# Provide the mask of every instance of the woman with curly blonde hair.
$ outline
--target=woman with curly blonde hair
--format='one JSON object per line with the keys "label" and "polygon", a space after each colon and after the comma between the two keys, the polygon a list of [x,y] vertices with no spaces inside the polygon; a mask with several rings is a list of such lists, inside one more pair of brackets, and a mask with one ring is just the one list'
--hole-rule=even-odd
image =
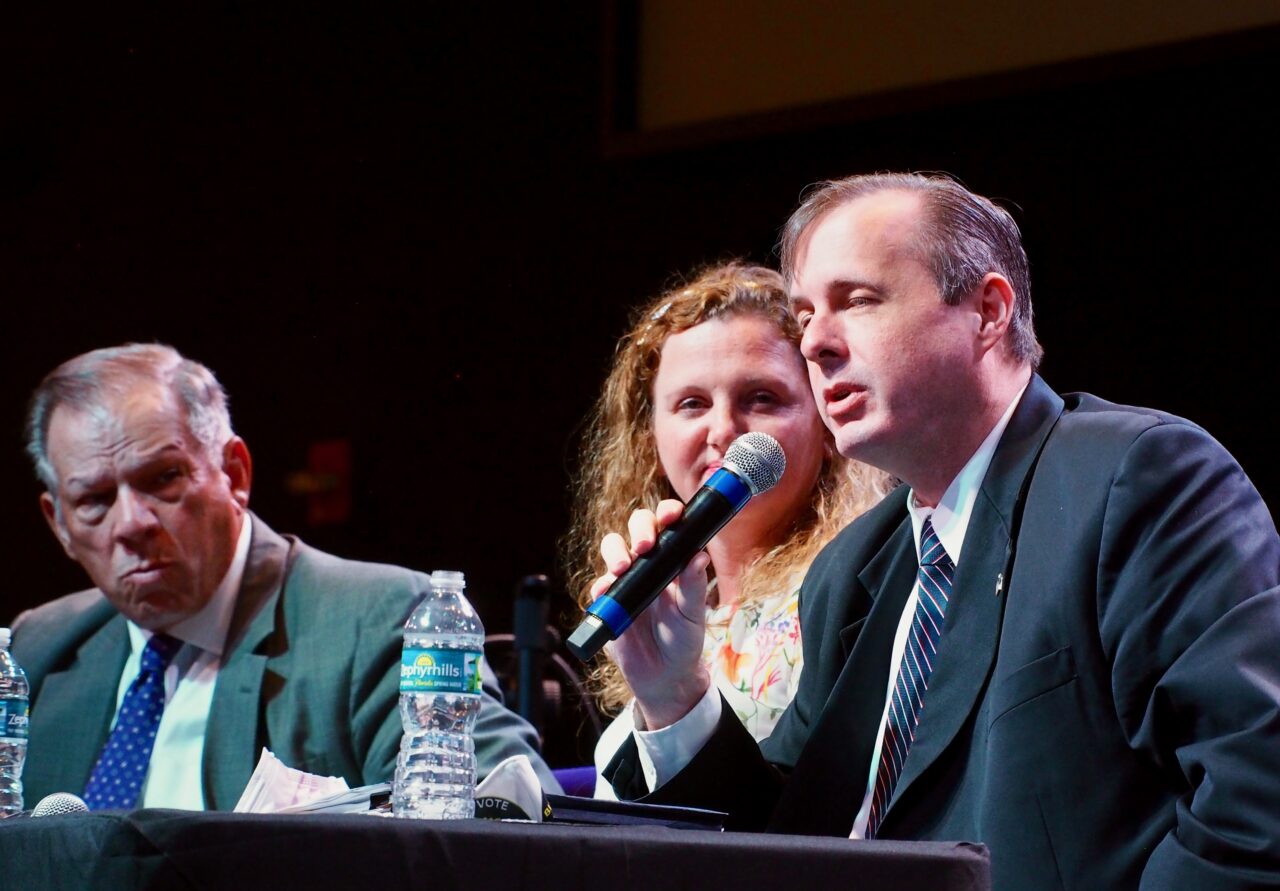
{"label": "woman with curly blonde hair", "polygon": [[[787,471],[775,489],[752,500],[709,544],[707,629],[703,655],[715,684],[756,739],[766,738],[795,692],[802,662],[797,614],[799,584],[812,558],[838,531],[881,498],[891,486],[882,472],[839,456],[817,410],[799,349],[800,329],[788,309],[786,290],[778,272],[733,261],[701,271],[695,278],[641,307],[617,348],[613,365],[585,432],[581,467],[575,485],[574,523],[563,541],[569,582],[583,608],[591,604],[591,583],[602,574],[599,546],[606,533],[625,528],[632,512],[674,497],[686,502],[717,468],[729,444],[743,433],[759,430],[777,438],[787,455]],[[602,656],[590,679],[605,711],[625,710],[605,733],[596,749],[596,767],[602,770],[631,729],[630,692],[617,666]],[[606,783],[597,782],[597,795],[611,795]]]}

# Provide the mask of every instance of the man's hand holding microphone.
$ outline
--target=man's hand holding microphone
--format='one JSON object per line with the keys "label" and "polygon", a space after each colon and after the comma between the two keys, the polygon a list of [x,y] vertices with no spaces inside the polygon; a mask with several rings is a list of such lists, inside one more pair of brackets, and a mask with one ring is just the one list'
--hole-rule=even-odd
{"label": "man's hand holding microphone", "polygon": [[628,520],[629,543],[618,533],[606,534],[600,546],[607,572],[591,585],[593,601],[586,617],[567,641],[569,648],[585,662],[605,644],[633,690],[640,714],[649,730],[661,729],[684,717],[703,697],[711,681],[702,659],[705,624],[708,556],[702,548],[749,500],[775,486],[785,470],[785,456],[775,438],[753,431],[736,439],[726,451],[722,465],[685,505],[677,500],[661,501],[654,510],[636,510]]}

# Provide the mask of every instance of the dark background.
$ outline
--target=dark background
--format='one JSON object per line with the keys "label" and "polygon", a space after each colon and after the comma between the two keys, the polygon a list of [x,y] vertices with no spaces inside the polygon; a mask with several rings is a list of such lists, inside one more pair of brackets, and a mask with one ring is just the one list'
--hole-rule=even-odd
{"label": "dark background", "polygon": [[[777,232],[806,183],[856,172],[889,169],[949,170],[977,191],[1015,203],[1031,257],[1046,379],[1060,391],[1080,389],[1189,416],[1210,430],[1238,457],[1268,500],[1280,497],[1280,474],[1272,462],[1277,384],[1272,368],[1277,222],[1275,90],[1280,63],[1275,32],[1057,68],[656,139],[625,133],[625,103],[602,103],[611,88],[627,91],[626,56],[627,24],[615,35],[597,5],[352,4],[345,10],[234,3],[140,12],[49,4],[5,12],[0,150],[0,489],[6,497],[0,618],[84,584],[41,521],[20,434],[26,396],[51,367],[82,350],[133,340],[162,340],[213,367],[231,394],[234,422],[256,457],[253,505],[272,525],[347,556],[463,571],[490,632],[509,629],[511,590],[524,573],[556,571],[555,541],[565,527],[576,427],[591,403],[629,308],[695,264],[735,256],[770,262]],[[307,498],[289,494],[286,477],[305,467],[312,442],[348,439],[354,454],[352,514],[338,525],[308,525]]]}

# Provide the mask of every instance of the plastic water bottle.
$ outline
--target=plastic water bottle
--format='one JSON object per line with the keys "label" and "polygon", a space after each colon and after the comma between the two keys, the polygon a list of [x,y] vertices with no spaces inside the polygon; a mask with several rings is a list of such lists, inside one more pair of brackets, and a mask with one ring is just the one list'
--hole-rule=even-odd
{"label": "plastic water bottle", "polygon": [[475,759],[472,732],[480,707],[481,677],[484,637],[483,625],[464,595],[465,581],[461,572],[437,571],[432,574],[431,589],[405,625],[402,659],[399,708],[404,730],[393,783],[392,804],[395,817],[435,819],[464,819],[474,816]]}
{"label": "plastic water bottle", "polygon": [[0,628],[0,818],[20,813],[24,807],[21,777],[28,743],[28,714],[29,688],[26,674],[9,653],[11,633],[9,628]]}

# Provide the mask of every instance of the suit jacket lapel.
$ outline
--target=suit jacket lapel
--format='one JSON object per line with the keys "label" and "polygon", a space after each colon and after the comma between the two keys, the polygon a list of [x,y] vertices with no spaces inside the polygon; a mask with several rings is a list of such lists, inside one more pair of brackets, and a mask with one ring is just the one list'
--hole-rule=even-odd
{"label": "suit jacket lapel", "polygon": [[821,835],[847,835],[862,801],[866,789],[879,718],[883,712],[888,681],[888,670],[897,623],[914,582],[917,566],[909,518],[904,518],[890,537],[859,574],[857,580],[876,603],[860,629],[841,629],[840,637],[844,645],[853,647],[786,787],[786,792],[773,816],[772,824],[788,832]]}
{"label": "suit jacket lapel", "polygon": [[[114,615],[78,649],[75,660],[66,670],[49,674],[44,680],[37,706],[32,712],[32,737],[39,740],[39,745],[33,747],[26,765],[27,782],[34,788],[81,793],[106,741],[115,712],[121,674],[130,649],[126,621],[103,599],[100,609]],[[71,728],[82,728],[84,732],[75,732]]]}
{"label": "suit jacket lapel", "polygon": [[1033,377],[1001,440],[985,477],[966,531],[963,553],[955,572],[952,596],[946,616],[946,625],[917,733],[884,819],[890,819],[894,806],[952,742],[979,703],[995,660],[1006,598],[996,585],[1007,576],[1016,534],[1015,524],[1018,505],[1044,442],[1061,413],[1064,404],[1037,375]]}
{"label": "suit jacket lapel", "polygon": [[265,645],[276,632],[276,607],[287,566],[289,543],[251,514],[252,539],[239,594],[224,650],[224,661],[219,671],[206,730],[202,769],[207,809],[231,809],[239,799],[259,759],[259,747],[263,739],[261,698],[263,681],[270,653]]}

